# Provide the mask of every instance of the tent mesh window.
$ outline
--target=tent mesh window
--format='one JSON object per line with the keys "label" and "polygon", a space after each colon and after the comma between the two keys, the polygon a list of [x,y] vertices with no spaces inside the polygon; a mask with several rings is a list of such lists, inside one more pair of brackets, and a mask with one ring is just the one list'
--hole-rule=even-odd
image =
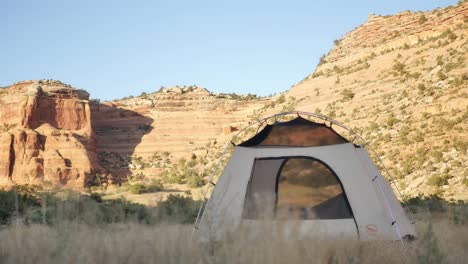
{"label": "tent mesh window", "polygon": [[322,162],[316,159],[308,157],[282,157],[280,158],[266,158],[256,159],[253,168],[251,177],[247,189],[243,213],[243,217],[249,219],[270,219],[274,218],[279,219],[305,220],[320,219],[341,219],[352,218],[352,212],[341,184],[335,173],[326,165]]}
{"label": "tent mesh window", "polygon": [[248,140],[238,145],[243,147],[268,146],[292,146],[301,147],[322,146],[347,143],[350,142],[340,135],[334,130],[326,125],[313,122],[300,117],[294,119],[286,122],[277,122],[274,124],[265,126],[265,128]]}

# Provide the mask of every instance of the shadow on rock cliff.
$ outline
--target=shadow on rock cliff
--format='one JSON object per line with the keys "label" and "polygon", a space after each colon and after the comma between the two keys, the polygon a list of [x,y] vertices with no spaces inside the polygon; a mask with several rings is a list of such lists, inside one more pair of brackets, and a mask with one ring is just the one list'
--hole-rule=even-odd
{"label": "shadow on rock cliff", "polygon": [[128,178],[131,174],[130,168],[133,155],[137,146],[141,143],[143,136],[149,133],[153,129],[152,125],[153,119],[131,110],[125,109],[109,104],[93,103],[91,106],[91,124],[96,136],[96,150],[98,163],[106,172],[110,176],[110,180],[114,183],[120,184]]}

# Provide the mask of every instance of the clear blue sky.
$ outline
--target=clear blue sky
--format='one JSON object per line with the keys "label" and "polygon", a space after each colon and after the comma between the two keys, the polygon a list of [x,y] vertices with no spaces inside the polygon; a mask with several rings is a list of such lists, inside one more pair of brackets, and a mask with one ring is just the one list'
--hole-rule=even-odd
{"label": "clear blue sky", "polygon": [[160,86],[188,85],[197,84],[215,92],[254,93],[264,95],[283,91],[313,71],[320,56],[328,51],[333,45],[333,41],[367,20],[368,13],[392,14],[406,10],[426,10],[456,4],[457,0],[382,0],[274,1],[214,0],[210,1],[146,0],[74,0],[0,0],[0,86],[6,86],[18,81],[28,79],[56,79],[91,92],[91,97],[106,100],[158,90]]}

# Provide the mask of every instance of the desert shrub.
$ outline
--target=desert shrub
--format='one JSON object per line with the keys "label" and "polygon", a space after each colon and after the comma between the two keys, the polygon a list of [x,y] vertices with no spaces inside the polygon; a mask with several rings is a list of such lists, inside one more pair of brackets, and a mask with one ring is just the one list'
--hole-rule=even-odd
{"label": "desert shrub", "polygon": [[24,223],[38,223],[52,225],[58,224],[67,221],[72,221],[80,223],[93,224],[100,224],[124,222],[135,222],[149,224],[155,222],[149,208],[143,205],[132,203],[122,199],[108,200],[96,199],[96,195],[84,195],[68,191],[64,197],[58,196],[54,193],[44,193],[41,198],[41,205],[37,205],[29,207],[22,216]]}
{"label": "desert shrub", "polygon": [[171,164],[170,155],[168,152],[155,152],[148,160],[148,166],[155,168],[161,168],[163,167]]}
{"label": "desert shrub", "polygon": [[142,181],[146,178],[146,174],[145,176],[142,172],[138,172],[140,173],[137,173],[133,175],[130,176],[130,180],[133,181]]}
{"label": "desert shrub", "polygon": [[280,104],[285,102],[286,100],[286,99],[284,95],[282,95],[278,97],[275,102],[276,104]]}
{"label": "desert shrub", "polygon": [[439,212],[444,213],[447,209],[446,204],[447,204],[440,196],[436,195],[432,195],[424,197],[422,196],[417,196],[406,199],[403,203],[408,206],[408,208],[412,213],[416,213],[420,210],[427,210],[430,212],[434,213]]}
{"label": "desert shrub", "polygon": [[437,175],[433,175],[428,179],[427,183],[430,185],[435,186],[440,186],[438,187],[448,184],[447,179],[448,178],[441,176]]}
{"label": "desert shrub", "polygon": [[127,188],[130,193],[135,194],[139,194],[156,192],[160,191],[163,189],[163,185],[160,181],[154,180],[150,183],[152,184],[147,184],[137,183],[128,185],[128,187]]}
{"label": "desert shrub", "polygon": [[409,78],[418,79],[421,75],[421,73],[419,72],[412,72],[414,73],[409,73],[407,74],[407,78]]}
{"label": "desert shrub", "polygon": [[317,77],[325,75],[324,74],[324,72],[322,71],[315,71],[312,75],[311,77],[313,78],[317,78]]}
{"label": "desert shrub", "polygon": [[423,24],[427,22],[428,19],[427,18],[424,14],[420,16],[418,22],[420,23],[418,24]]}
{"label": "desert shrub", "polygon": [[194,188],[204,186],[203,174],[198,172],[197,165],[199,164],[204,165],[201,161],[196,158],[196,157],[187,161],[184,159],[179,160],[176,164],[173,164],[170,168],[166,168],[161,175],[163,181],[167,183],[186,184]]}
{"label": "desert shrub", "polygon": [[320,89],[319,88],[315,88],[314,91],[316,92],[315,95],[318,96],[320,95]]}
{"label": "desert shrub", "polygon": [[324,54],[320,57],[319,61],[318,66],[323,64],[327,62],[325,58],[326,58],[326,54]]}
{"label": "desert shrub", "polygon": [[401,121],[397,118],[395,116],[392,112],[386,121],[387,128],[388,127],[392,127],[396,124],[400,122]]}
{"label": "desert shrub", "polygon": [[396,60],[392,66],[393,74],[395,76],[401,75],[399,76],[401,76],[405,74],[406,72],[406,65],[404,63],[397,61]]}
{"label": "desert shrub", "polygon": [[[37,192],[38,187],[34,186],[24,185],[17,185],[8,190],[0,190],[0,224],[8,224],[12,219],[12,217],[16,215],[18,217],[26,212],[29,207],[39,206],[39,198]],[[15,210],[18,209],[18,211]]]}
{"label": "desert shrub", "polygon": [[355,94],[356,93],[354,93],[349,89],[344,89],[344,91],[343,89],[341,93],[342,97],[343,102],[344,101],[348,101],[354,98]]}
{"label": "desert shrub", "polygon": [[10,191],[0,191],[0,224],[8,224],[14,214],[16,209],[15,200],[15,196],[14,192]]}
{"label": "desert shrub", "polygon": [[184,175],[176,171],[170,170],[166,170],[161,173],[161,177],[165,183],[176,184],[183,184],[185,180],[185,179]]}
{"label": "desert shrub", "polygon": [[183,224],[194,223],[201,203],[200,201],[194,201],[193,199],[177,194],[170,194],[165,201],[161,202],[158,206],[162,220],[172,223],[181,223]]}
{"label": "desert shrub", "polygon": [[444,80],[448,78],[448,76],[441,70],[440,69],[437,73],[437,78],[438,76],[439,80]]}
{"label": "desert shrub", "polygon": [[202,187],[205,183],[203,177],[197,174],[193,175],[192,175],[188,177],[187,178],[187,183],[190,187],[195,188]]}
{"label": "desert shrub", "polygon": [[336,65],[333,66],[333,71],[338,74],[339,74],[343,73],[344,69]]}
{"label": "desert shrub", "polygon": [[404,161],[402,165],[402,172],[405,174],[411,174],[414,170],[413,165],[413,161],[410,159],[408,159]]}
{"label": "desert shrub", "polygon": [[447,29],[444,33],[448,39],[449,38],[452,42],[453,41],[457,38],[457,36],[451,29]]}

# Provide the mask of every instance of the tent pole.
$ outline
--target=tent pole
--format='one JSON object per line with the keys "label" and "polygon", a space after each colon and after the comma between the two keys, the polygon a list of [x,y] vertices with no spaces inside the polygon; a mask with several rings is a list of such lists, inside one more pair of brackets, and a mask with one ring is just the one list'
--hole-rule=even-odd
{"label": "tent pole", "polygon": [[224,149],[221,155],[215,168],[211,174],[207,185],[204,193],[203,194],[202,203],[198,211],[196,220],[194,224],[194,227],[192,231],[192,235],[191,238],[193,239],[194,234],[196,229],[198,229],[198,225],[201,217],[201,214],[208,201],[205,201],[209,190],[210,186],[214,186],[213,182],[213,178],[216,173],[218,170],[222,162],[223,158],[232,142],[232,140],[226,144]]}

